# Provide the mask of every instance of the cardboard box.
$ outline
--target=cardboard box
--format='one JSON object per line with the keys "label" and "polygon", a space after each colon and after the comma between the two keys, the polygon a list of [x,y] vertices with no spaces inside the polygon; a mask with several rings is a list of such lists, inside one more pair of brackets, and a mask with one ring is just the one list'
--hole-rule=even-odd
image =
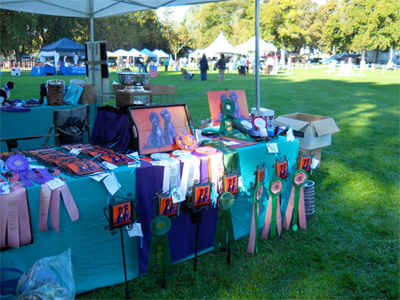
{"label": "cardboard box", "polygon": [[116,105],[117,107],[121,107],[133,105],[144,105],[152,103],[152,92],[150,91],[145,91],[123,90],[117,90],[116,93]]}
{"label": "cardboard box", "polygon": [[321,162],[321,148],[319,148],[311,150],[306,149],[302,148],[299,148],[298,156],[301,157],[303,155],[311,155],[313,156]]}
{"label": "cardboard box", "polygon": [[127,86],[120,84],[112,84],[112,91],[115,92],[118,90],[122,90],[126,88],[124,87],[128,87]]}
{"label": "cardboard box", "polygon": [[328,117],[308,114],[300,113],[295,113],[277,117],[276,121],[292,126],[295,138],[299,139],[299,147],[310,150],[328,146],[331,144],[331,134],[340,131],[336,123],[332,118]]}

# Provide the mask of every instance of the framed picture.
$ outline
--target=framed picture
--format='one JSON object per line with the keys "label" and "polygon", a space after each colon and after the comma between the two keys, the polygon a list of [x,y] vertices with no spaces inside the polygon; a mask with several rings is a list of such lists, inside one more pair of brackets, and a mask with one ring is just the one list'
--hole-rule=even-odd
{"label": "framed picture", "polygon": [[284,161],[277,162],[276,167],[276,176],[282,179],[284,179],[288,177],[288,164],[287,160],[282,160]]}
{"label": "framed picture", "polygon": [[235,104],[235,112],[234,117],[240,120],[245,119],[249,119],[249,114],[245,92],[244,90],[234,90],[230,91],[208,91],[207,93],[212,121],[214,126],[220,125],[221,121],[222,114],[221,109],[221,104],[223,100],[228,99],[232,100]]}
{"label": "framed picture", "polygon": [[161,193],[159,196],[159,215],[164,215],[168,217],[173,217],[177,216],[178,212],[178,203],[173,203],[172,198],[169,194],[164,194],[164,197]]}
{"label": "framed picture", "polygon": [[310,172],[311,170],[312,157],[311,155],[309,156],[301,157],[300,169],[302,169],[306,171],[306,172]]}
{"label": "framed picture", "polygon": [[265,180],[265,178],[266,172],[265,167],[260,167],[262,168],[257,168],[256,175],[256,185],[261,182],[262,184]]}
{"label": "framed picture", "polygon": [[109,204],[109,220],[110,230],[127,226],[133,223],[134,223],[134,219],[133,200],[129,200],[127,201],[123,201],[112,203]]}
{"label": "framed picture", "polygon": [[236,173],[229,173],[231,174],[226,174],[224,177],[224,192],[229,192],[233,194],[236,194],[238,191],[238,174]]}
{"label": "framed picture", "polygon": [[195,125],[188,111],[186,104],[176,104],[174,105],[150,106],[133,106],[128,108],[128,113],[131,120],[133,130],[134,148],[142,155],[146,155],[154,153],[171,151],[179,149],[176,143],[175,139],[178,133],[182,132],[186,127]]}
{"label": "framed picture", "polygon": [[210,203],[212,185],[211,181],[206,183],[202,183],[193,185],[192,190],[192,195],[188,201],[187,206],[193,210],[197,210],[201,208],[209,205]]}

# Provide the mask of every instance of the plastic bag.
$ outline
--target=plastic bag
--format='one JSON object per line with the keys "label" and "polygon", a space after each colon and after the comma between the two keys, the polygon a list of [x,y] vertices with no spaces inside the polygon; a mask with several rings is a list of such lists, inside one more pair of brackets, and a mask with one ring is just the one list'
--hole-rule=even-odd
{"label": "plastic bag", "polygon": [[46,257],[39,260],[27,271],[22,275],[18,282],[17,291],[18,299],[24,300],[27,299],[33,300],[40,299],[57,299],[62,300],[75,298],[75,285],[73,277],[71,258],[71,250],[69,249],[57,256]]}
{"label": "plastic bag", "polygon": [[64,98],[64,104],[76,106],[78,103],[83,92],[84,88],[76,84],[70,84],[68,88],[68,90]]}

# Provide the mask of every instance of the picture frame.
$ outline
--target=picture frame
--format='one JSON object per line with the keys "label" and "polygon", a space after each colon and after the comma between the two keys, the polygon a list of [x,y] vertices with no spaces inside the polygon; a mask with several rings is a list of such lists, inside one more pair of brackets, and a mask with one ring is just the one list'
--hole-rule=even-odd
{"label": "picture frame", "polygon": [[127,200],[111,203],[108,205],[109,217],[109,224],[110,230],[114,230],[115,229],[124,227],[134,223],[135,218],[134,213],[134,204],[132,199],[128,199],[130,200]]}
{"label": "picture frame", "polygon": [[158,200],[158,214],[160,215],[164,215],[170,218],[178,216],[178,212],[179,208],[178,203],[173,203],[172,196],[171,196],[167,193],[161,194],[163,193],[159,193]]}
{"label": "picture frame", "polygon": [[264,166],[262,167],[258,167],[256,171],[256,181],[255,185],[256,185],[261,182],[262,183],[264,183],[266,175],[266,171]]}
{"label": "picture frame", "polygon": [[288,169],[288,162],[285,158],[285,160],[277,161],[276,164],[275,173],[276,171],[276,177],[283,179],[287,178],[289,174]]}
{"label": "picture frame", "polygon": [[229,192],[233,194],[237,194],[238,192],[238,183],[239,177],[237,173],[230,173],[224,175],[224,192]]}
{"label": "picture frame", "polygon": [[222,101],[226,99],[230,99],[235,102],[235,113],[234,117],[240,120],[245,119],[249,119],[249,113],[247,104],[246,95],[244,90],[226,90],[222,91],[208,91],[207,93],[212,122],[214,126],[219,126],[221,122],[221,116],[222,114],[221,109],[221,105]]}
{"label": "picture frame", "polygon": [[198,210],[211,204],[211,200],[212,182],[208,182],[206,183],[201,183],[193,185],[192,190],[192,194],[190,198],[188,199],[187,206],[193,210]]}
{"label": "picture frame", "polygon": [[179,149],[176,143],[175,139],[178,133],[189,127],[194,128],[194,122],[189,112],[186,104],[175,104],[171,105],[149,106],[132,106],[127,108],[131,123],[133,132],[134,149],[141,155],[148,155],[153,153],[168,152]]}
{"label": "picture frame", "polygon": [[312,155],[307,155],[309,156],[303,156],[301,157],[300,168],[301,169],[305,170],[306,172],[310,172],[311,170],[312,159]]}

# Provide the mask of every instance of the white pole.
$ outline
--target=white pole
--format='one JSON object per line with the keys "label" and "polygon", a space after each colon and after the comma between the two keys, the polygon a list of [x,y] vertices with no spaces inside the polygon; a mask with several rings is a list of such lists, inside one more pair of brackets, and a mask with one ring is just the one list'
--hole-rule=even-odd
{"label": "white pole", "polygon": [[255,91],[256,103],[257,114],[259,115],[260,109],[260,73],[259,64],[260,60],[259,55],[259,40],[260,36],[259,29],[259,0],[256,0],[255,3],[255,47],[256,53],[255,53],[256,81],[256,87]]}

